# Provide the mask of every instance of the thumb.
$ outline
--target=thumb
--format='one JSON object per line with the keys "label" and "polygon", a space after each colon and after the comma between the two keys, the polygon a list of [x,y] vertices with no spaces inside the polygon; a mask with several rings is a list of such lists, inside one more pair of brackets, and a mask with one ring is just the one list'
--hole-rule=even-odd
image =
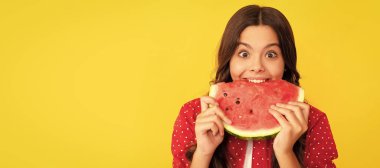
{"label": "thumb", "polygon": [[202,111],[204,111],[209,108],[214,106],[218,106],[219,105],[217,101],[213,98],[209,96],[204,96],[200,98],[201,100],[201,107]]}

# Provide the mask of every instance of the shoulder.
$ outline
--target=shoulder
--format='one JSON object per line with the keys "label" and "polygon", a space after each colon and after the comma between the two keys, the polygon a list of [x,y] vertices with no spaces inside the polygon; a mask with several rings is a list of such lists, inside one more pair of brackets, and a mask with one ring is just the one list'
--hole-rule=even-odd
{"label": "shoulder", "polygon": [[201,107],[200,98],[196,98],[194,99],[193,99],[183,104],[180,110],[180,112],[179,116],[194,116],[198,115],[201,111]]}
{"label": "shoulder", "polygon": [[310,116],[317,117],[325,116],[326,114],[322,111],[314,106],[309,104],[310,106]]}
{"label": "shoulder", "polygon": [[188,149],[196,144],[195,135],[195,123],[196,116],[201,112],[200,98],[196,98],[183,104],[181,108],[177,118],[174,125],[172,136],[172,148],[171,146],[173,157],[173,167],[188,167],[190,163],[186,156]]}
{"label": "shoulder", "polygon": [[311,105],[310,106],[310,111],[308,121],[308,127],[311,128],[315,127],[317,125],[321,125],[319,124],[325,125],[327,124],[328,126],[328,121],[327,116],[324,112],[315,107]]}
{"label": "shoulder", "polygon": [[338,158],[338,154],[336,146],[330,126],[327,116],[324,112],[315,107],[310,105],[309,121],[308,125],[308,129],[306,134],[305,149],[305,157],[304,159],[306,167],[335,167],[335,164],[331,161]]}
{"label": "shoulder", "polygon": [[177,124],[175,125],[181,125],[184,123],[188,126],[190,126],[186,124],[193,124],[194,120],[195,122],[196,117],[201,111],[201,109],[200,98],[196,98],[189,101],[188,101],[181,106],[180,110],[175,123]]}
{"label": "shoulder", "polygon": [[326,143],[326,145],[333,145],[330,147],[336,148],[335,145],[332,132],[329,121],[325,113],[318,109],[312,106],[311,105],[310,111],[307,135],[306,141],[310,142],[311,143],[315,143],[319,144],[322,143]]}
{"label": "shoulder", "polygon": [[181,110],[187,110],[196,111],[201,109],[200,98],[196,98],[194,99],[193,99],[187,102],[182,105]]}

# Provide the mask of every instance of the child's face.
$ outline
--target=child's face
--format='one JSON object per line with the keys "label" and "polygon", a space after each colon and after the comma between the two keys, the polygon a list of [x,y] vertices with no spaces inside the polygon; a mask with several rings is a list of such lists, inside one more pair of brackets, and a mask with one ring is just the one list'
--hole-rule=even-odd
{"label": "child's face", "polygon": [[284,62],[279,43],[277,36],[273,29],[271,27],[263,25],[257,26],[250,26],[244,29],[245,30],[241,33],[238,46],[234,54],[231,59],[230,64],[230,73],[233,80],[249,80],[252,82],[263,82],[263,80],[267,80],[282,79],[283,74],[284,70]]}

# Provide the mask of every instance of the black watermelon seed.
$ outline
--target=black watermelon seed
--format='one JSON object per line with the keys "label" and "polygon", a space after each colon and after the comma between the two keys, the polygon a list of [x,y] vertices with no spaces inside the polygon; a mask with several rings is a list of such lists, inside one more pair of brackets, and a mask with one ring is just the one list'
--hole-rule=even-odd
{"label": "black watermelon seed", "polygon": [[227,93],[222,94],[224,95],[225,98],[227,95]]}
{"label": "black watermelon seed", "polygon": [[228,111],[230,109],[228,107],[224,110]]}
{"label": "black watermelon seed", "polygon": [[250,112],[251,115],[253,112],[253,110],[251,108],[249,112]]}
{"label": "black watermelon seed", "polygon": [[238,100],[234,103],[239,104],[240,104],[240,101]]}

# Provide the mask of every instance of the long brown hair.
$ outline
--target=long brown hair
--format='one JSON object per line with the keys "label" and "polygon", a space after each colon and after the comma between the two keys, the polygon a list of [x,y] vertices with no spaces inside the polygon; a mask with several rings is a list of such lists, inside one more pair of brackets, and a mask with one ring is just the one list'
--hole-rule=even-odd
{"label": "long brown hair", "polygon": [[[283,79],[298,86],[300,77],[296,67],[297,57],[295,43],[293,33],[290,25],[287,19],[281,12],[274,8],[268,7],[262,7],[255,5],[250,5],[242,8],[235,13],[228,22],[222,37],[217,59],[217,69],[215,78],[209,83],[214,84],[220,82],[232,82],[229,64],[232,56],[238,46],[238,42],[241,33],[246,27],[251,26],[266,25],[271,27],[276,32],[285,64],[285,70],[283,75]],[[225,155],[226,147],[225,137],[224,141],[218,146],[210,163],[210,167],[215,168],[225,168],[230,167]],[[293,149],[299,162],[303,165],[303,159],[305,134],[294,144]],[[279,167],[278,162],[273,153],[272,162],[272,167],[276,168]],[[193,148],[188,151],[188,155],[190,160],[195,148]]]}

